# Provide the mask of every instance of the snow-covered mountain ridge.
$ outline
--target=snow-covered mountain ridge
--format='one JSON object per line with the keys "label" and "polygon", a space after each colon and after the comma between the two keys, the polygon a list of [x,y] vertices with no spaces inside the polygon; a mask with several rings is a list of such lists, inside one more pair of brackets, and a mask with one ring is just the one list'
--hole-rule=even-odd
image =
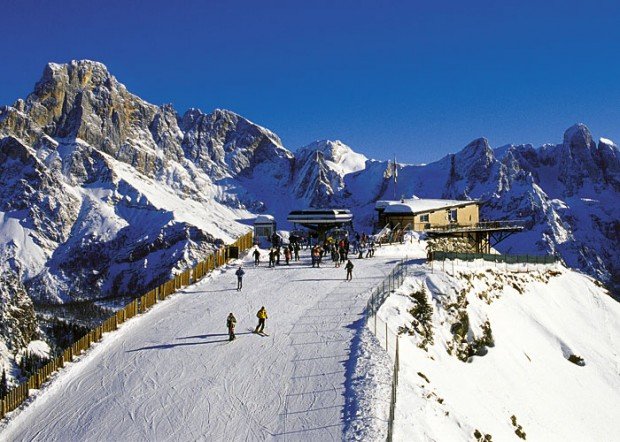
{"label": "snow-covered mountain ridge", "polygon": [[[487,202],[482,213],[489,218],[526,218],[531,230],[506,242],[500,250],[518,252],[557,252],[570,264],[612,285],[618,283],[620,259],[618,255],[620,170],[618,147],[604,138],[596,145],[585,125],[575,125],[567,131],[562,144],[541,146],[517,145],[493,150],[485,139],[475,140],[459,152],[424,166],[400,166],[397,187],[382,177],[387,163],[368,159],[339,141],[317,141],[292,153],[275,134],[230,111],[219,109],[207,114],[195,108],[179,115],[171,105],[154,106],[131,93],[100,63],[84,60],[61,64],[49,63],[30,96],[0,110],[0,249],[3,271],[14,273],[36,306],[140,293],[170,277],[170,270],[192,263],[221,243],[232,239],[248,228],[242,221],[264,212],[274,214],[281,222],[292,207],[345,205],[354,211],[358,228],[369,231],[376,199],[416,195],[420,197],[481,198]],[[24,335],[33,335],[27,326]]]}

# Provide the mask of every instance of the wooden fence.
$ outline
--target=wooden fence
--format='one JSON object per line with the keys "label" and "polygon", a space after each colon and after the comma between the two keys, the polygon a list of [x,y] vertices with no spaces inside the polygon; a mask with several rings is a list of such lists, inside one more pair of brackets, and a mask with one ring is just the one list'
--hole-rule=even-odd
{"label": "wooden fence", "polygon": [[233,243],[218,250],[192,268],[186,270],[172,279],[134,300],[108,318],[101,324],[68,347],[58,356],[52,359],[39,369],[24,382],[11,389],[0,401],[0,419],[20,406],[29,396],[29,390],[38,389],[50,378],[51,374],[63,367],[65,363],[70,362],[87,350],[92,344],[101,340],[104,333],[112,332],[117,329],[119,325],[140,313],[144,313],[157,302],[165,299],[179,289],[199,281],[211,271],[225,264],[231,255],[231,250],[243,251],[253,247],[253,233],[249,232],[239,238]]}

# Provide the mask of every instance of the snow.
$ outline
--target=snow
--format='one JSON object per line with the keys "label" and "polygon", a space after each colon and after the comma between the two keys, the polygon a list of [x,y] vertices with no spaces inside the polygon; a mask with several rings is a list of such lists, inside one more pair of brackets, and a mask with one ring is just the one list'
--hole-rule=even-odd
{"label": "snow", "polygon": [[[432,270],[426,265],[416,266],[417,276],[407,279],[402,288],[389,298],[379,312],[380,319],[388,321],[391,330],[411,322],[412,317],[407,311],[415,304],[407,294],[424,285],[430,294],[434,310],[432,322],[435,342],[425,351],[417,346],[417,336],[402,336],[400,340],[401,369],[396,412],[395,440],[468,440],[478,430],[496,440],[515,440],[515,428],[510,421],[513,414],[529,440],[609,440],[609,436],[620,432],[620,343],[620,306],[589,278],[561,267],[531,266],[514,275],[511,269],[497,268],[480,262],[466,264],[457,262],[451,275],[438,269],[438,265]],[[447,345],[452,340],[450,311],[444,307],[447,301],[453,302],[464,287],[467,291],[470,336],[481,336],[480,328],[486,319],[490,322],[495,343],[484,357],[474,356],[468,364],[447,353]],[[573,354],[582,357],[586,365],[581,367],[566,360]],[[545,271],[558,272],[545,281]],[[418,373],[424,374],[431,382],[426,382]]]}
{"label": "snow", "polygon": [[267,224],[271,225],[275,223],[275,218],[271,215],[261,215],[257,216],[254,222],[255,226],[257,224]]}
{"label": "snow", "polygon": [[[374,259],[355,259],[354,282],[343,282],[343,268],[310,269],[306,250],[302,262],[270,269],[251,265],[246,257],[243,292],[235,292],[237,262],[177,294],[108,335],[79,361],[60,372],[24,409],[11,414],[0,435],[8,440],[65,440],[67,433],[80,440],[195,440],[207,437],[211,440],[384,440],[389,406],[393,350],[388,356],[364,322],[363,311],[370,292],[402,257],[409,260],[409,276],[381,307],[378,320],[387,322],[391,337],[413,320],[409,311],[415,303],[408,294],[425,286],[433,311],[431,327],[435,342],[421,350],[419,334],[400,336],[400,369],[394,440],[470,440],[476,430],[497,440],[516,439],[512,415],[530,440],[604,440],[620,431],[620,313],[620,305],[590,278],[558,265],[498,265],[481,261],[424,264],[425,242],[415,233],[405,243],[378,248]],[[454,339],[452,327],[460,307],[469,317],[468,342],[481,335],[482,324],[490,322],[494,343],[483,357],[475,355],[465,363],[447,351]],[[267,337],[254,335],[255,313],[262,304],[268,309]],[[231,310],[238,318],[237,341],[226,342],[225,318]],[[572,354],[584,358],[584,367],[567,361]]]}
{"label": "snow", "polygon": [[599,141],[602,145],[603,144],[610,146],[617,146],[616,143],[609,139],[601,137],[600,139],[599,137]]}
{"label": "snow", "polygon": [[417,213],[457,206],[471,204],[476,201],[449,200],[439,199],[427,199],[413,198],[399,201],[391,201],[381,200],[376,203],[376,208],[384,208],[385,213]]}
{"label": "snow", "polygon": [[[198,440],[206,437],[210,440],[342,440],[343,429],[354,425],[343,416],[356,417],[351,411],[357,408],[353,399],[354,341],[363,328],[362,314],[369,292],[393,268],[394,260],[387,257],[355,261],[354,281],[344,282],[345,270],[326,263],[323,269],[310,268],[307,250],[301,262],[272,269],[245,264],[244,290],[236,293],[235,264],[158,304],[149,312],[126,323],[116,332],[108,335],[78,362],[63,370],[23,411],[14,413],[0,435],[3,440],[66,440],[68,434],[73,440]],[[266,307],[269,317],[265,331],[271,336],[263,337],[250,333],[256,324],[255,314],[262,304]],[[236,314],[238,339],[232,343],[227,342],[225,319],[230,311]],[[384,417],[375,424],[384,428]]]}
{"label": "snow", "polygon": [[[247,211],[227,207],[210,199],[206,200],[191,198],[183,198],[164,183],[152,180],[137,173],[131,166],[118,162],[114,169],[118,176],[141,194],[158,210],[174,213],[174,219],[181,222],[185,222],[198,227],[228,242],[232,242],[236,236],[245,233],[246,227],[239,224],[230,222],[231,219],[243,218],[249,216]],[[163,213],[162,216],[169,216],[170,213]],[[207,218],[204,213],[210,214]]]}
{"label": "snow", "polygon": [[30,341],[27,347],[27,352],[35,355],[41,358],[49,358],[51,350],[49,345],[45,342],[40,340],[34,340]]}
{"label": "snow", "polygon": [[44,266],[47,258],[43,249],[33,241],[30,233],[30,229],[23,227],[18,219],[5,212],[0,212],[0,248],[5,249],[9,249],[10,256],[15,258],[22,263],[22,269],[24,273],[24,277],[29,278],[39,273]]}
{"label": "snow", "polygon": [[365,169],[368,158],[362,154],[354,152],[350,147],[339,140],[332,141],[330,140],[320,140],[310,144],[300,149],[300,152],[307,152],[311,154],[318,151],[322,152],[325,156],[325,161],[328,166],[339,175],[343,176],[360,171]]}

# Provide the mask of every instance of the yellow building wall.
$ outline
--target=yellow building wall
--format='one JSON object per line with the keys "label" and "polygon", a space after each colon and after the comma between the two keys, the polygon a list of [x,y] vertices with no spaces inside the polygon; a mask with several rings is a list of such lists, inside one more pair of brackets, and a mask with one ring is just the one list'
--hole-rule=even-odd
{"label": "yellow building wall", "polygon": [[466,206],[460,207],[459,206],[457,214],[457,222],[460,224],[474,224],[479,222],[479,206],[476,204]]}
{"label": "yellow building wall", "polygon": [[[450,224],[449,214],[451,209],[441,209],[425,214],[418,214],[414,216],[400,215],[385,215],[385,221],[390,223],[392,227],[400,223],[401,229],[411,222],[412,229],[417,231],[424,230],[430,223],[430,227],[441,226],[445,226]],[[474,224],[479,222],[479,204],[472,203],[466,206],[457,207],[457,224],[466,225]],[[428,221],[422,221],[422,215],[428,215]]]}

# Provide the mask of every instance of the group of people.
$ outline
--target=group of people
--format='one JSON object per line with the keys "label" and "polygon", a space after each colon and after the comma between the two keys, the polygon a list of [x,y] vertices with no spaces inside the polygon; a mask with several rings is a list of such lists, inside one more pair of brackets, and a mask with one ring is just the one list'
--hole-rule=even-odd
{"label": "group of people", "polygon": [[[268,317],[267,312],[263,305],[256,315],[258,319],[258,324],[255,329],[254,333],[260,334],[264,333],[265,322]],[[229,337],[229,341],[236,339],[235,330],[237,320],[232,312],[227,316],[226,326],[228,330]]]}
{"label": "group of people", "polygon": [[[349,240],[343,239],[337,242],[329,239],[324,243],[324,248],[317,244],[311,250],[311,255],[312,267],[320,267],[323,257],[329,250],[333,262],[337,269],[346,261],[345,267],[346,273],[345,281],[351,281],[353,278],[353,271],[354,265],[348,257],[350,248]],[[282,245],[272,246],[268,252],[269,262],[268,267],[274,267],[280,264],[280,256],[283,255],[287,266],[293,258],[295,262],[300,260],[299,253],[301,249],[299,242],[293,242],[288,245]],[[263,333],[267,317],[267,313],[264,306],[257,312],[258,324],[254,332],[257,333]],[[226,323],[229,335],[229,340],[235,340],[235,335],[234,331],[237,321],[232,311],[228,317]],[[237,291],[241,291],[243,287],[243,279],[245,272],[241,264],[235,273],[237,280]],[[252,253],[255,266],[260,265],[261,253],[257,246]],[[366,257],[374,256],[374,243],[371,243],[368,253]],[[363,258],[361,250],[358,258]]]}
{"label": "group of people", "polygon": [[[275,267],[276,265],[280,265],[280,259],[283,254],[286,265],[289,265],[291,260],[298,261],[300,260],[299,253],[302,247],[297,243],[292,243],[288,245],[272,247],[269,249],[268,256],[269,260],[268,263],[268,267]],[[253,254],[255,267],[259,265],[261,256],[260,252],[257,247],[253,252]]]}

